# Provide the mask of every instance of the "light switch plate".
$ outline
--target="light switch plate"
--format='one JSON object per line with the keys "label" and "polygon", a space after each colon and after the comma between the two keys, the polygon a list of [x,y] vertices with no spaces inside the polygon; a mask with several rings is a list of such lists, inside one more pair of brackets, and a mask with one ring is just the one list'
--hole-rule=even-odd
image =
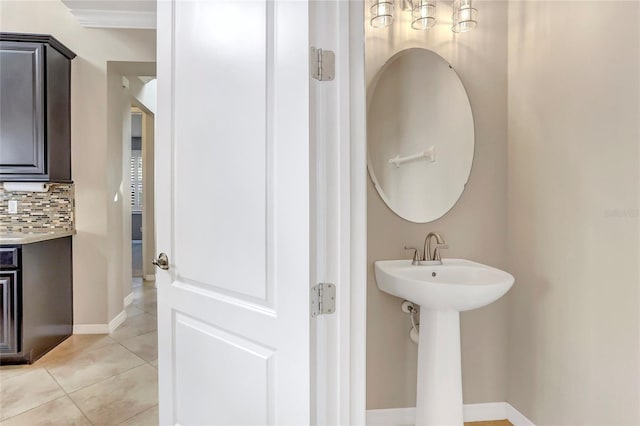
{"label": "light switch plate", "polygon": [[8,203],[8,213],[11,214],[16,214],[18,210],[18,201],[16,200],[9,200]]}

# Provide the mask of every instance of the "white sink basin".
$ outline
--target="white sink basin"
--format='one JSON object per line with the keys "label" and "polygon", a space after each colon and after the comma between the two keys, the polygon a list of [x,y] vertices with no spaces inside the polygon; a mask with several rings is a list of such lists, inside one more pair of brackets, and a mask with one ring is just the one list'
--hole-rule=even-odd
{"label": "white sink basin", "polygon": [[427,309],[442,311],[464,311],[478,308],[489,304],[500,298],[510,289],[514,282],[514,278],[511,274],[489,266],[462,259],[443,259],[443,265],[412,265],[410,260],[402,260],[380,261],[375,262],[375,274],[377,283],[380,290],[416,303]]}

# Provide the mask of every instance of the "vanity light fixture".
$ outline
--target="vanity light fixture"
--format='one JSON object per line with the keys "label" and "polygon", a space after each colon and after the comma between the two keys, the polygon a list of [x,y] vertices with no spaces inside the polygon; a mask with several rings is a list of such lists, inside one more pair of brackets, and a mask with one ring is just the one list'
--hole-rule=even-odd
{"label": "vanity light fixture", "polygon": [[434,26],[436,22],[436,0],[408,0],[411,7],[412,19],[411,28],[418,30],[428,29]]}
{"label": "vanity light fixture", "polygon": [[467,32],[473,29],[477,26],[477,9],[473,7],[474,0],[454,0],[453,5],[452,20],[453,22],[452,27],[452,31],[456,33]]}
{"label": "vanity light fixture", "polygon": [[393,0],[371,0],[370,12],[371,14],[370,25],[375,28],[383,28],[389,26],[393,23],[394,19],[394,7]]}
{"label": "vanity light fixture", "polygon": [[[370,0],[370,26],[377,28],[382,28],[390,26],[394,20],[394,1],[401,1],[403,10],[411,12],[411,28],[418,30],[423,30],[431,28],[436,24],[436,4],[437,0]],[[451,30],[455,33],[460,33],[469,31],[473,29],[477,26],[477,10],[474,6],[476,0],[453,0],[452,7],[452,25]]]}

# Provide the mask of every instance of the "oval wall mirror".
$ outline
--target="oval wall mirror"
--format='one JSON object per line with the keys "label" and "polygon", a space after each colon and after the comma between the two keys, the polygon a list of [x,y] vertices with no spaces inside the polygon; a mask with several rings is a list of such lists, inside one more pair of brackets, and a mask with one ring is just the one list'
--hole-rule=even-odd
{"label": "oval wall mirror", "polygon": [[413,48],[399,52],[388,60],[369,87],[367,119],[368,157],[368,167],[371,178],[380,196],[393,212],[407,220],[418,223],[430,222],[439,218],[451,209],[460,197],[470,174],[474,152],[474,124],[469,100],[461,80],[447,61],[433,51],[419,48]]}

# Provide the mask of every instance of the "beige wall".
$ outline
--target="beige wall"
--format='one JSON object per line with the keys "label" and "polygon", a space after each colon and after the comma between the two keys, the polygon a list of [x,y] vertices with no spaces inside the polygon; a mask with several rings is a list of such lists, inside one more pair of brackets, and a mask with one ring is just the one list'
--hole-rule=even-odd
{"label": "beige wall", "polygon": [[108,61],[106,86],[107,92],[107,151],[106,160],[108,164],[107,171],[107,194],[115,194],[108,200],[107,207],[108,237],[107,256],[108,320],[113,319],[123,310],[123,298],[131,292],[131,279],[132,275],[131,256],[131,214],[129,189],[130,185],[130,174],[122,172],[129,169],[129,160],[131,148],[131,101],[127,88],[123,86],[123,78],[116,64]]}
{"label": "beige wall", "polygon": [[510,296],[508,401],[538,425],[640,425],[639,282],[640,244],[640,3],[636,1],[582,2],[514,2],[509,3],[509,243],[510,265],[517,280]]}
{"label": "beige wall", "polygon": [[[143,116],[142,146],[143,164],[143,183],[145,192],[143,198],[143,216],[142,221],[143,225],[143,275],[145,279],[155,279],[155,267],[152,262],[156,255],[155,236],[155,211],[154,188],[154,149],[155,145],[154,122],[154,115],[146,112]],[[155,88],[155,81],[153,85]]]}
{"label": "beige wall", "polygon": [[[372,267],[374,260],[410,258],[410,253],[403,251],[403,245],[421,245],[428,231],[439,231],[451,247],[442,253],[446,257],[462,257],[507,269],[506,235],[507,109],[507,2],[482,2],[479,6],[480,26],[472,32],[455,36],[450,30],[450,6],[442,1],[439,7],[439,26],[427,32],[411,30],[405,11],[401,13],[401,22],[394,24],[392,31],[372,28],[366,23],[366,75],[369,82],[386,60],[398,51],[410,47],[423,47],[436,51],[455,68],[468,92],[474,116],[476,140],[474,162],[469,182],[460,200],[449,213],[435,222],[419,225],[402,220],[388,209],[369,181],[368,196],[367,396],[367,409],[408,407],[415,406],[417,346],[409,340],[409,318],[400,311],[401,300],[377,290]],[[464,401],[470,403],[506,401],[507,329],[507,300],[503,299],[487,307],[462,314],[462,350]]]}
{"label": "beige wall", "polygon": [[76,198],[76,228],[78,233],[74,238],[74,320],[76,324],[104,324],[114,317],[117,304],[116,297],[122,302],[122,283],[117,283],[119,290],[109,287],[110,277],[124,277],[122,256],[113,257],[115,246],[114,239],[121,238],[121,229],[110,229],[114,223],[109,217],[113,214],[120,215],[121,211],[115,212],[113,206],[115,195],[122,199],[123,194],[120,186],[108,173],[110,167],[107,137],[107,61],[155,61],[155,31],[142,30],[83,29],[60,1],[19,1],[3,0],[0,4],[0,25],[3,31],[43,33],[52,34],[79,55],[72,63],[72,176],[75,182]]}

